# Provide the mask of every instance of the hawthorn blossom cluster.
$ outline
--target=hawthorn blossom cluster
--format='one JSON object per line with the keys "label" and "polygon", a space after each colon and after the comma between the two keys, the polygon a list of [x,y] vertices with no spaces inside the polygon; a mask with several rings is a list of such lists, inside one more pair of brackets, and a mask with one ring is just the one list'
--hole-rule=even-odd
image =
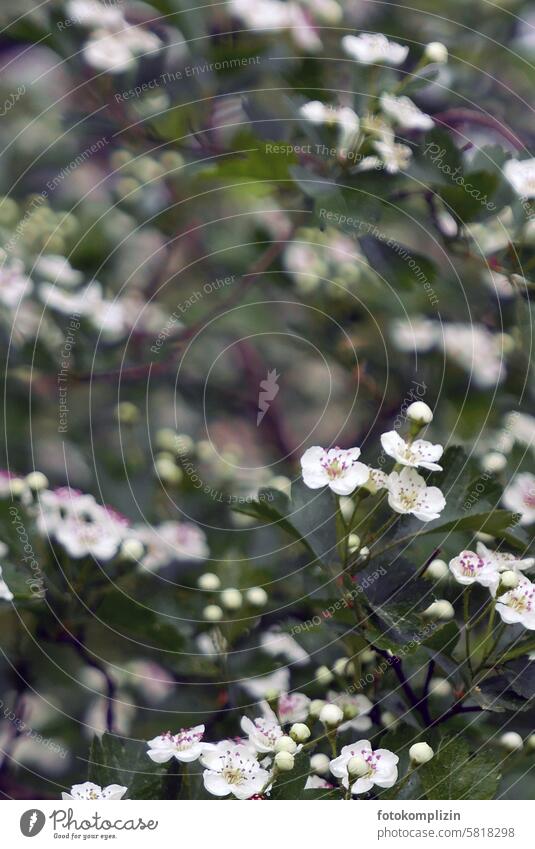
{"label": "hawthorn blossom cluster", "polygon": [[427,486],[424,478],[416,469],[442,471],[437,461],[442,457],[443,447],[422,439],[405,441],[395,430],[381,435],[381,444],[386,454],[396,461],[395,469],[387,475],[380,470],[371,468],[359,460],[361,453],[360,448],[342,449],[337,447],[327,450],[317,446],[308,449],[301,459],[302,472],[304,483],[313,490],[328,486],[337,496],[350,496],[360,486],[374,491],[386,490],[389,505],[396,513],[413,515],[422,522],[428,522],[439,517],[446,504],[443,493],[437,486]]}
{"label": "hawthorn blossom cluster", "polygon": [[116,557],[139,562],[141,567],[152,571],[176,561],[203,561],[208,557],[209,551],[204,531],[192,522],[165,521],[155,526],[142,524],[132,525],[128,519],[112,507],[99,504],[93,496],[70,487],[48,488],[48,482],[45,476],[36,471],[23,479],[3,471],[0,475],[0,497],[17,496],[35,520],[36,529],[41,536],[59,544],[71,558],[78,560],[85,557],[91,557],[101,561],[108,561]]}
{"label": "hawthorn blossom cluster", "polygon": [[450,561],[449,568],[458,583],[467,586],[478,584],[489,589],[491,595],[495,600],[495,607],[503,622],[507,624],[521,624],[529,630],[535,630],[535,584],[525,576],[524,572],[531,569],[535,563],[535,558],[517,558],[514,554],[507,552],[493,551],[487,548],[482,542],[478,542],[476,552],[465,550]]}

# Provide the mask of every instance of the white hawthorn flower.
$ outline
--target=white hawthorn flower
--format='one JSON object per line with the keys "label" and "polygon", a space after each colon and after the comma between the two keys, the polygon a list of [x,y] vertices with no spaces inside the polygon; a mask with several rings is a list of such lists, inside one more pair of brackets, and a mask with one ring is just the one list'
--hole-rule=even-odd
{"label": "white hawthorn flower", "polygon": [[450,561],[449,568],[455,578],[459,583],[467,586],[476,583],[489,588],[496,589],[499,583],[499,574],[497,566],[492,562],[469,550],[464,550]]}
{"label": "white hawthorn flower", "polygon": [[147,754],[153,762],[160,764],[170,761],[173,757],[180,762],[189,763],[198,759],[202,753],[212,748],[212,744],[202,742],[205,729],[205,725],[199,725],[194,727],[182,729],[174,735],[169,731],[146,742],[149,747]]}
{"label": "white hawthorn flower", "polygon": [[363,485],[369,479],[369,468],[364,464],[358,461],[361,451],[357,447],[346,450],[335,448],[327,450],[317,446],[308,449],[301,458],[303,481],[309,488],[316,489],[328,485],[332,491],[339,495],[351,495],[357,487]]}
{"label": "white hawthorn flower", "polygon": [[30,278],[25,275],[24,268],[24,264],[21,260],[17,259],[12,260],[7,264],[2,265],[2,260],[5,256],[2,251],[0,254],[0,304],[10,309],[15,309],[23,298],[31,293],[33,289],[33,284]]}
{"label": "white hawthorn flower", "polygon": [[356,142],[358,136],[360,125],[360,121],[358,115],[349,107],[340,107],[322,103],[321,101],[311,101],[302,105],[299,110],[300,114],[312,124],[316,125],[337,126],[339,134],[339,146],[343,151],[353,147]]}
{"label": "white hawthorn flower", "polygon": [[120,73],[133,67],[139,55],[152,54],[162,46],[160,39],[153,33],[139,26],[130,25],[124,19],[120,23],[106,28],[100,27],[92,31],[83,51],[85,61],[92,67],[98,70],[113,73]]}
{"label": "white hawthorn flower", "polygon": [[380,156],[386,171],[391,174],[397,173],[406,169],[409,165],[412,156],[412,152],[411,148],[404,144],[397,143],[392,140],[374,141],[374,148]]}
{"label": "white hawthorn flower", "polygon": [[224,740],[217,744],[213,749],[202,754],[201,762],[206,768],[203,774],[204,785],[207,791],[213,795],[223,797],[233,794],[237,799],[247,799],[261,791],[269,780],[269,772],[261,766],[253,755],[249,746]]}
{"label": "white hawthorn flower", "polygon": [[70,556],[77,559],[87,556],[91,556],[103,560],[109,560],[117,554],[128,528],[128,522],[116,512],[95,503],[90,514],[84,509],[78,510],[72,507],[70,513],[62,520],[58,524],[55,530],[55,538],[65,549]]}
{"label": "white hawthorn flower", "polygon": [[535,197],[535,158],[521,160],[510,160],[505,163],[503,167],[503,171],[504,175],[518,195],[522,197],[529,198]]}
{"label": "white hawthorn flower", "polygon": [[359,36],[346,35],[342,39],[342,47],[347,54],[362,64],[369,64],[382,63],[396,66],[401,64],[405,61],[409,50],[408,46],[402,45],[388,40],[384,34],[378,33],[366,33]]}
{"label": "white hawthorn flower", "polygon": [[442,467],[436,463],[441,458],[443,451],[443,446],[437,444],[433,444],[425,440],[419,439],[411,443],[407,443],[396,431],[391,431],[381,435],[381,444],[387,455],[395,459],[398,464],[415,468],[420,467],[430,470],[442,471]]}
{"label": "white hawthorn flower", "polygon": [[304,790],[319,789],[332,789],[333,785],[324,779],[317,775],[309,775],[305,784]]}
{"label": "white hawthorn flower", "polygon": [[82,784],[72,786],[70,792],[62,792],[62,799],[65,800],[120,800],[129,788],[114,784],[103,787],[88,781]]}
{"label": "white hawthorn flower", "polygon": [[535,563],[534,557],[520,559],[514,554],[507,552],[492,551],[485,546],[483,542],[477,542],[477,551],[480,557],[486,562],[494,566],[499,573],[507,570],[522,571],[531,569]]}
{"label": "white hawthorn flower", "polygon": [[276,716],[266,702],[261,703],[261,708],[265,718],[278,720],[281,725],[292,724],[298,722],[305,722],[309,714],[309,710],[311,701],[305,694],[297,692],[292,693],[282,692],[279,696],[276,708]]}
{"label": "white hawthorn flower", "polygon": [[370,742],[366,740],[360,740],[355,743],[343,747],[339,756],[330,762],[331,773],[342,781],[343,786],[348,790],[349,784],[348,763],[353,758],[362,757],[368,766],[367,773],[354,782],[351,787],[352,794],[358,794],[367,792],[375,785],[382,788],[391,788],[397,780],[398,774],[397,764],[399,760],[398,756],[386,749],[378,749],[373,751]]}
{"label": "white hawthorn flower", "polygon": [[241,729],[247,734],[250,744],[260,753],[265,753],[275,751],[277,741],[284,736],[282,728],[276,721],[264,718],[258,718],[253,721],[247,717],[243,716],[241,720]]}
{"label": "white hawthorn flower", "polygon": [[522,577],[519,583],[515,588],[510,590],[499,597],[496,603],[496,609],[504,623],[510,624],[519,623],[529,630],[535,630],[535,585],[530,582],[527,578]]}
{"label": "white hawthorn flower", "polygon": [[83,280],[83,273],[73,268],[68,259],[62,255],[42,255],[35,263],[35,268],[37,272],[47,279],[62,286],[69,288],[79,286]]}
{"label": "white hawthorn flower", "polygon": [[405,514],[412,513],[419,521],[427,522],[439,517],[446,504],[445,499],[440,489],[434,486],[428,487],[424,479],[414,468],[406,467],[399,473],[393,471],[388,477],[388,503],[393,510],[399,513]]}
{"label": "white hawthorn flower", "polygon": [[413,129],[426,130],[434,127],[434,122],[431,117],[419,109],[417,105],[409,98],[405,96],[398,97],[384,92],[380,97],[380,102],[383,112],[404,129]]}
{"label": "white hawthorn flower", "polygon": [[0,600],[11,601],[14,597],[12,593],[4,580],[2,576],[2,568],[0,565]]}
{"label": "white hawthorn flower", "polygon": [[523,472],[515,476],[515,477],[505,490],[503,496],[503,503],[508,509],[520,514],[520,524],[524,525],[528,525],[535,522],[535,476],[528,472]]}

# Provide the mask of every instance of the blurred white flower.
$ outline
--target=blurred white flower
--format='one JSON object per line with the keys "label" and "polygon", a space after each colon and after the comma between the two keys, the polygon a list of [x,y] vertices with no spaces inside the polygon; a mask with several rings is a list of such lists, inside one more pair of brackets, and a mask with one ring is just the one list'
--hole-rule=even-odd
{"label": "blurred white flower", "polygon": [[514,477],[512,481],[505,489],[502,500],[506,508],[520,514],[520,524],[527,525],[535,522],[535,476],[528,472],[522,472]]}
{"label": "blurred white flower", "polygon": [[389,140],[374,141],[374,148],[379,154],[387,172],[393,174],[406,169],[410,163],[412,156],[411,148],[404,144],[397,143]]}
{"label": "blurred white flower", "polygon": [[505,163],[503,167],[503,171],[504,175],[519,196],[527,198],[531,198],[535,197],[535,158],[521,160],[510,160]]}
{"label": "blurred white flower", "polygon": [[404,96],[398,97],[384,92],[380,97],[380,104],[383,111],[386,114],[400,126],[405,129],[413,129],[426,130],[434,127],[434,121],[430,116],[420,110],[416,104],[409,98]]}
{"label": "blurred white flower", "polygon": [[414,468],[406,467],[400,473],[392,472],[388,477],[388,503],[393,510],[402,514],[411,513],[419,520],[425,522],[438,518],[446,505],[445,499],[440,489],[434,486],[428,487],[424,479]]}
{"label": "blurred white flower", "polygon": [[493,566],[499,572],[503,572],[509,570],[522,571],[531,569],[535,563],[535,558],[532,557],[519,559],[515,554],[507,552],[493,551],[487,548],[483,542],[477,542],[477,549],[478,555],[487,563]]}
{"label": "blurred white flower", "polygon": [[396,431],[391,431],[381,435],[381,443],[386,454],[393,458],[401,465],[415,468],[420,467],[430,470],[442,471],[442,467],[436,463],[441,457],[443,453],[443,446],[437,444],[433,444],[425,440],[419,439],[411,443],[407,443]]}
{"label": "blurred white flower", "polygon": [[174,735],[169,731],[146,742],[149,748],[147,754],[152,761],[159,764],[166,763],[173,758],[182,763],[190,763],[196,760],[206,751],[215,747],[211,744],[201,742],[206,728],[203,724],[194,727],[182,729]]}
{"label": "blurred white flower", "polygon": [[396,783],[398,776],[398,756],[386,749],[378,749],[373,751],[370,742],[366,740],[360,740],[352,744],[343,747],[339,756],[330,762],[330,770],[335,777],[341,780],[344,787],[348,790],[349,784],[348,763],[353,758],[363,758],[367,767],[365,774],[358,778],[351,786],[352,795],[368,792],[375,785],[382,788],[390,788]]}
{"label": "blurred white flower", "polygon": [[439,337],[438,327],[437,323],[426,318],[417,315],[411,316],[410,320],[399,319],[392,323],[391,328],[391,333],[394,344],[397,348],[403,351],[429,351],[436,343]]}
{"label": "blurred white flower", "polygon": [[446,354],[469,372],[475,383],[481,387],[490,387],[502,381],[505,376],[505,367],[503,361],[503,341],[500,334],[494,334],[483,325],[474,324],[451,323],[443,325],[443,343]]}
{"label": "blurred white flower", "polygon": [[535,417],[525,413],[517,413],[516,411],[509,414],[506,418],[504,424],[504,429],[511,434],[516,441],[527,446],[531,446],[535,447]]}
{"label": "blurred white flower", "polygon": [[341,724],[338,730],[342,732],[348,729],[352,729],[359,732],[367,731],[372,726],[372,721],[368,714],[372,710],[373,706],[372,702],[363,694],[336,693],[330,690],[327,694],[327,700],[341,708],[345,715],[350,714],[354,714],[351,718]]}
{"label": "blurred white flower", "polygon": [[369,475],[369,468],[364,464],[357,461],[360,455],[360,448],[352,448],[347,450],[336,448],[326,450],[318,446],[307,449],[301,460],[303,481],[309,488],[316,489],[327,486],[338,495],[349,495],[359,486],[367,482]]}
{"label": "blurred white flower", "polygon": [[33,288],[33,284],[31,280],[24,272],[24,264],[21,260],[15,259],[8,263],[0,265],[0,304],[11,310],[15,309],[19,304],[21,300],[32,292]]}
{"label": "blurred white flower", "polygon": [[103,787],[88,781],[82,784],[72,786],[70,792],[62,792],[62,799],[65,800],[120,800],[129,788],[114,784]]}
{"label": "blurred white flower", "polygon": [[285,655],[287,659],[296,665],[306,665],[310,659],[309,655],[303,647],[289,634],[275,627],[261,634],[260,641],[262,649],[272,656],[280,654]]}
{"label": "blurred white flower", "polygon": [[211,750],[202,754],[201,762],[206,768],[203,774],[203,780],[206,790],[214,796],[223,797],[233,794],[237,799],[247,799],[261,791],[269,781],[269,772],[261,766],[251,752],[249,746],[229,741],[221,741]]}
{"label": "blurred white flower", "polygon": [[349,56],[364,64],[382,63],[396,66],[404,63],[409,51],[409,47],[390,41],[382,33],[366,33],[359,36],[346,35],[342,39],[342,47]]}
{"label": "blurred white flower", "polygon": [[358,138],[360,123],[358,115],[350,107],[338,107],[323,103],[319,101],[310,101],[301,106],[299,112],[308,121],[316,125],[337,126],[339,130],[339,134],[338,145],[342,151],[346,151],[354,146]]}
{"label": "blurred white flower", "polygon": [[39,257],[35,264],[36,271],[48,280],[52,282],[68,288],[75,287],[81,284],[83,280],[83,273],[73,268],[68,260],[64,256],[51,254]]}
{"label": "blurred white flower", "polygon": [[89,65],[97,70],[113,73],[120,73],[128,70],[134,66],[139,55],[145,56],[160,50],[162,43],[157,35],[142,27],[129,25],[124,18],[120,23],[98,28],[92,31],[83,51],[84,58]]}
{"label": "blurred white flower", "polygon": [[0,600],[11,601],[14,597],[12,593],[9,589],[5,581],[2,576],[2,568],[0,565]]}

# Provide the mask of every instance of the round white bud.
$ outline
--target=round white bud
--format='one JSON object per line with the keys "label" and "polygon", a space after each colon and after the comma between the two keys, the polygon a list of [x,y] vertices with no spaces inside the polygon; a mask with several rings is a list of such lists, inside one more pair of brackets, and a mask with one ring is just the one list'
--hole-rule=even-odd
{"label": "round white bud", "polygon": [[510,751],[520,751],[523,747],[523,741],[521,736],[516,732],[507,732],[502,734],[499,741],[502,746]]}
{"label": "round white bud", "polygon": [[203,574],[198,578],[197,585],[200,589],[207,591],[217,591],[220,587],[220,579],[216,574],[209,572]]}
{"label": "round white bud", "polygon": [[444,678],[438,677],[433,677],[430,682],[429,687],[429,691],[431,695],[441,698],[442,697],[446,697],[450,695],[452,691],[452,686],[448,680]]}
{"label": "round white bud", "polygon": [[428,566],[423,576],[437,581],[442,580],[448,576],[449,570],[447,563],[443,560],[439,559],[434,559]]}
{"label": "round white bud", "polygon": [[234,588],[227,588],[221,592],[221,602],[226,609],[233,610],[237,610],[242,606],[243,600],[241,592]]}
{"label": "round white bud", "polygon": [[360,550],[360,558],[363,559],[369,556],[370,551],[369,547],[365,546],[363,546]]}
{"label": "round white bud", "polygon": [[142,542],[134,537],[128,537],[130,538],[125,538],[121,544],[120,551],[120,555],[123,559],[133,561],[138,561],[142,558],[145,551],[145,547]]}
{"label": "round white bud", "polygon": [[174,459],[166,455],[162,455],[157,457],[154,464],[156,472],[159,478],[166,483],[173,484],[179,484],[184,476],[180,468],[175,464]]}
{"label": "round white bud", "polygon": [[507,458],[500,452],[493,451],[484,455],[482,459],[482,467],[484,471],[491,474],[502,471],[507,466]]}
{"label": "round white bud", "polygon": [[424,55],[427,60],[434,63],[445,64],[448,60],[448,49],[443,43],[437,42],[431,42],[425,47]]}
{"label": "round white bud", "polygon": [[334,673],[340,676],[344,676],[348,674],[348,669],[350,662],[349,658],[343,657],[336,660],[333,666]]}
{"label": "round white bud", "polygon": [[527,748],[531,750],[535,750],[535,734],[532,734],[527,738],[526,743]]}
{"label": "round white bud", "polygon": [[433,602],[422,614],[427,618],[434,620],[449,620],[453,618],[455,612],[451,603],[444,599]]}
{"label": "round white bud", "polygon": [[500,576],[500,583],[503,588],[508,590],[516,588],[520,582],[520,578],[518,574],[512,570],[505,570]]}
{"label": "round white bud", "polygon": [[333,678],[333,674],[327,666],[321,666],[316,669],[315,674],[315,678],[318,683],[326,686],[332,682]]}
{"label": "round white bud", "polygon": [[266,592],[263,588],[259,587],[252,587],[246,591],[246,599],[248,603],[256,607],[264,607],[268,600],[268,596]]}
{"label": "round white bud", "polygon": [[37,492],[41,491],[47,488],[49,484],[48,478],[41,472],[35,471],[27,475],[25,479],[26,484],[32,491]]}
{"label": "round white bud", "polygon": [[9,490],[11,495],[16,498],[22,496],[27,490],[27,484],[23,479],[14,477],[16,478],[10,478],[8,482]]}
{"label": "round white bud", "polygon": [[296,743],[290,736],[284,735],[277,739],[275,746],[275,752],[288,752],[291,754],[295,754],[297,747]]}
{"label": "round white bud", "polygon": [[406,412],[407,418],[411,421],[421,425],[428,424],[433,420],[433,413],[430,407],[425,402],[417,401],[409,405]]}
{"label": "round white bud", "polygon": [[348,703],[344,704],[342,709],[343,711],[344,719],[349,721],[355,718],[359,714],[359,710],[357,706],[350,702],[346,702]]}
{"label": "round white bud", "polygon": [[312,700],[309,706],[309,715],[314,718],[318,718],[322,709],[326,703],[324,700],[318,699],[314,699],[316,700]]}
{"label": "round white bud", "polygon": [[434,755],[433,749],[425,742],[420,742],[411,746],[409,750],[409,755],[412,762],[416,764],[422,764],[426,763],[432,759]]}
{"label": "round white bud", "polygon": [[368,774],[370,770],[369,764],[366,761],[361,755],[353,756],[348,762],[347,767],[348,774],[353,777],[362,777]]}
{"label": "round white bud", "polygon": [[361,541],[360,536],[354,533],[350,533],[348,539],[348,549],[349,553],[355,553],[360,547]]}
{"label": "round white bud", "polygon": [[286,751],[280,751],[275,755],[274,762],[277,768],[281,771],[289,771],[293,769],[295,764],[294,757],[290,752]]}
{"label": "round white bud", "polygon": [[291,727],[289,733],[290,737],[297,743],[303,743],[307,741],[311,735],[311,730],[306,724],[302,723],[294,723]]}
{"label": "round white bud", "polygon": [[310,766],[312,771],[317,774],[326,774],[329,772],[330,762],[329,758],[326,754],[318,753],[312,756],[310,760]]}
{"label": "round white bud", "polygon": [[336,727],[342,722],[344,717],[343,712],[337,705],[328,703],[324,705],[320,712],[319,716],[320,722],[329,727]]}
{"label": "round white bud", "polygon": [[125,424],[133,424],[139,421],[139,410],[136,405],[128,401],[122,401],[116,407],[115,413],[118,421]]}
{"label": "round white bud", "polygon": [[208,605],[203,612],[203,617],[205,620],[214,622],[219,621],[223,618],[223,612],[221,608],[217,605]]}
{"label": "round white bud", "polygon": [[360,658],[362,663],[366,664],[375,661],[376,657],[376,652],[371,649],[364,649],[360,654]]}
{"label": "round white bud", "polygon": [[161,449],[172,451],[174,451],[175,447],[176,434],[173,429],[165,427],[160,429],[156,432],[155,438],[157,446]]}
{"label": "round white bud", "polygon": [[389,711],[384,711],[380,716],[381,723],[387,728],[392,728],[396,727],[398,723],[398,719],[394,714]]}

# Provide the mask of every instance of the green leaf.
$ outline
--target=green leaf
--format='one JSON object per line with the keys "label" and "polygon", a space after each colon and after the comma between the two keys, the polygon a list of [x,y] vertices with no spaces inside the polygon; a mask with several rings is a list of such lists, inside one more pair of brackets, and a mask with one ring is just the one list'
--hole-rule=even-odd
{"label": "green leaf", "polygon": [[106,732],[101,739],[95,737],[92,743],[89,760],[89,780],[103,787],[113,783],[128,787],[126,799],[153,799],[170,798],[165,786],[168,781],[168,771],[165,765],[155,764],[147,755],[147,745],[130,740],[124,740]]}
{"label": "green leaf", "polygon": [[116,592],[110,592],[105,598],[96,611],[97,618],[114,630],[119,638],[125,635],[148,648],[176,651],[183,646],[183,638],[176,628],[167,622],[160,619],[157,614],[143,604],[135,602],[122,593]]}
{"label": "green leaf", "polygon": [[341,564],[336,545],[336,504],[332,493],[327,487],[321,490],[311,490],[300,480],[292,485],[291,500],[277,490],[267,489],[261,490],[257,501],[234,508],[238,512],[272,523],[278,524],[296,539],[304,543],[314,556],[325,564]]}
{"label": "green leaf", "polygon": [[467,742],[456,739],[444,741],[432,760],[420,767],[418,771],[423,789],[430,800],[452,799],[491,799],[495,796],[500,776],[494,753],[490,751],[483,751],[472,755]]}

